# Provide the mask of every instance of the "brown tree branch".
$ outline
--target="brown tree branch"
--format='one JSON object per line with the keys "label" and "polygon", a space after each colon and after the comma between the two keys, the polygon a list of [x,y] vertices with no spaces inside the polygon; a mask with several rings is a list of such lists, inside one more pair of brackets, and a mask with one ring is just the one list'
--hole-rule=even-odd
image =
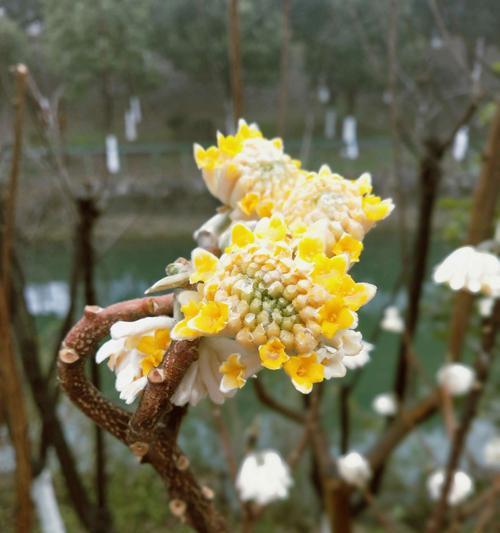
{"label": "brown tree branch", "polygon": [[271,409],[281,414],[291,420],[300,424],[304,424],[306,420],[306,417],[298,411],[294,410],[274,399],[266,390],[259,377],[251,380],[251,381],[258,399],[262,403]]}
{"label": "brown tree branch", "polygon": [[[108,401],[100,393],[86,378],[84,370],[85,360],[94,356],[100,341],[107,335],[112,324],[119,320],[132,321],[148,316],[156,316],[170,314],[172,310],[172,294],[153,298],[145,298],[121,302],[104,309],[94,306],[86,307],[84,315],[68,334],[59,353],[58,372],[61,385],[70,398],[82,412],[102,428],[108,431],[128,446],[128,432],[132,415]],[[187,522],[199,532],[219,533],[227,530],[223,519],[217,512],[212,503],[213,493],[208,489],[199,486],[189,468],[189,462],[176,443],[177,436],[184,409],[175,407],[170,413],[165,414],[157,428],[156,436],[151,442],[145,455],[138,450],[143,462],[150,463],[167,483],[171,499],[170,506],[172,513],[182,520]]]}
{"label": "brown tree branch", "polygon": [[4,213],[4,222],[2,242],[0,301],[0,328],[2,341],[0,351],[0,384],[12,442],[16,458],[15,486],[16,490],[15,529],[21,533],[29,532],[33,523],[31,496],[30,496],[32,475],[30,445],[28,431],[28,422],[21,379],[17,366],[15,351],[12,338],[10,305],[11,287],[12,254],[15,225],[16,198],[22,151],[23,121],[25,104],[27,69],[25,65],[17,65],[14,70],[16,87],[14,105],[15,109],[14,136],[10,174],[5,192]]}
{"label": "brown tree branch", "polygon": [[479,406],[479,402],[483,394],[493,361],[496,334],[500,328],[500,301],[497,300],[491,317],[483,322],[482,333],[481,349],[475,361],[476,383],[469,395],[462,416],[461,422],[454,434],[440,497],[429,521],[427,529],[428,533],[437,533],[442,530],[446,520],[446,514],[449,506],[448,498],[452,485],[455,472],[458,466],[468,433]]}
{"label": "brown tree branch", "polygon": [[[495,114],[490,129],[486,146],[482,156],[482,163],[481,172],[475,190],[466,244],[475,245],[491,237],[493,230],[493,225],[495,217],[495,209],[500,193],[500,102],[497,102]],[[455,360],[460,359],[465,337],[472,312],[474,297],[469,293],[462,291],[456,295],[451,323],[448,350],[450,359]]]}

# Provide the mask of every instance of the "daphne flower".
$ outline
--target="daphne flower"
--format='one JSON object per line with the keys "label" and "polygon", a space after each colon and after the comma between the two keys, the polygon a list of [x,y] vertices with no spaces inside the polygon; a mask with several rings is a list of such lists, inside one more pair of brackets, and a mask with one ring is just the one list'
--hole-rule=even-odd
{"label": "daphne flower", "polygon": [[338,472],[341,478],[348,483],[359,488],[364,488],[371,478],[372,474],[371,468],[366,458],[357,452],[351,452],[338,458],[337,463]]}
{"label": "daphne flower", "polygon": [[382,416],[388,417],[396,415],[397,409],[397,405],[395,397],[392,393],[383,393],[385,394],[380,394],[375,397],[372,403],[372,407],[376,413]]}
{"label": "daphne flower", "polygon": [[[350,329],[357,325],[356,311],[374,296],[375,287],[365,283],[356,283],[347,272],[349,260],[345,254],[329,258],[323,253],[299,256],[297,243],[282,217],[275,216],[259,220],[253,231],[241,223],[233,226],[231,241],[220,259],[201,249],[193,250],[191,280],[197,283],[197,291],[186,291],[177,296],[181,306],[181,319],[172,330],[172,339],[190,339],[210,337],[224,337],[233,339],[245,349],[258,352],[262,366],[272,370],[284,369],[298,390],[305,393],[310,391],[314,383],[333,377],[339,377],[346,369],[341,363],[343,355],[355,355],[361,350],[360,335]],[[325,347],[341,351],[334,357]]]}
{"label": "daphne flower", "polygon": [[158,317],[149,317],[131,322],[118,321],[112,326],[110,331],[111,339],[101,346],[96,355],[96,360],[98,364],[109,358],[108,367],[116,373],[115,387],[120,394],[120,398],[124,400],[129,404],[133,402],[139,392],[143,390],[147,383],[147,376],[151,369],[159,365],[170,343],[170,331],[174,324],[174,319],[163,316]]}
{"label": "daphne flower", "polygon": [[[458,470],[454,472],[450,489],[448,495],[448,504],[452,506],[460,504],[468,498],[472,493],[474,489],[473,480],[464,472]],[[427,487],[430,498],[435,501],[439,500],[445,479],[445,472],[442,470],[438,470],[429,477],[427,481]]]}
{"label": "daphne flower", "polygon": [[485,445],[483,451],[485,465],[489,467],[497,469],[500,468],[500,436],[496,436],[489,440]]}
{"label": "daphne flower", "polygon": [[253,501],[259,505],[266,505],[274,501],[286,499],[288,496],[289,490],[293,483],[288,466],[277,452],[273,450],[262,451],[249,453],[245,458],[239,470],[236,481],[236,486],[242,501]]}
{"label": "daphne flower", "polygon": [[352,370],[358,368],[362,367],[370,361],[370,352],[374,349],[374,345],[363,341],[361,350],[357,354],[348,356],[343,358],[343,363],[347,368]]}
{"label": "daphne flower", "polygon": [[404,322],[400,314],[399,309],[395,306],[389,306],[384,310],[384,314],[381,323],[381,328],[389,332],[396,333],[400,333],[404,331]]}
{"label": "daphne flower", "polygon": [[447,392],[453,396],[462,396],[468,393],[473,387],[475,380],[475,374],[474,370],[467,366],[459,363],[451,363],[445,365],[438,370],[437,376],[437,380],[441,387],[447,390]]}
{"label": "daphne flower", "polygon": [[448,256],[435,269],[433,278],[436,283],[447,283],[453,291],[466,290],[472,293],[482,293],[488,296],[494,296],[500,293],[500,260],[493,254],[486,252],[480,251],[471,246],[464,246],[454,251]]}

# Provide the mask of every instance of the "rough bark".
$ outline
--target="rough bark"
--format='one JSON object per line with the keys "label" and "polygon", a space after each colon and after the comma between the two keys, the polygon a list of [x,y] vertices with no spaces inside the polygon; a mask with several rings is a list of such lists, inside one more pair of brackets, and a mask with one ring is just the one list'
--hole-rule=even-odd
{"label": "rough bark", "polygon": [[[86,378],[84,370],[85,360],[94,356],[100,341],[107,335],[112,324],[119,320],[132,321],[148,316],[156,316],[170,314],[172,310],[172,296],[168,295],[156,298],[145,298],[118,303],[105,309],[94,306],[86,307],[84,315],[68,334],[60,350],[58,364],[59,379],[62,387],[77,407],[93,421],[125,444],[129,444],[129,428],[133,415],[108,401]],[[156,426],[156,431],[145,451],[142,447],[131,449],[146,463],[150,463],[166,482],[170,495],[170,509],[178,518],[188,523],[198,531],[210,533],[220,533],[227,530],[224,520],[215,509],[212,502],[213,494],[209,489],[198,485],[189,467],[189,462],[176,443],[180,423],[183,413],[182,407],[165,411]],[[170,377],[167,373],[164,382],[166,387],[170,381]],[[152,413],[160,412],[156,408],[152,408]]]}

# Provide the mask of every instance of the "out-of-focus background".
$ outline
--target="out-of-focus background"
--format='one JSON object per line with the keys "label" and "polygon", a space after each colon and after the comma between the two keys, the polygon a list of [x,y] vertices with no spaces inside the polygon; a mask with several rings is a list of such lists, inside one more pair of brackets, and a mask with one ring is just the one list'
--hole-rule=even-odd
{"label": "out-of-focus background", "polygon": [[[24,62],[30,72],[16,218],[16,252],[25,275],[24,293],[29,311],[35,318],[42,373],[50,376],[52,358],[65,322],[78,319],[86,295],[73,291],[80,272],[74,249],[79,238],[85,201],[92,198],[93,247],[95,251],[95,300],[102,306],[139,295],[163,274],[164,265],[192,250],[192,232],[213,213],[217,203],[208,193],[193,160],[192,143],[214,144],[216,130],[232,133],[237,115],[256,122],[267,137],[283,136],[286,151],[302,161],[304,167],[317,170],[324,163],[349,179],[371,171],[376,194],[394,199],[398,209],[366,238],[363,260],[354,270],[355,279],[377,284],[378,296],[360,315],[360,328],[367,339],[376,340],[368,372],[364,373],[351,401],[354,412],[353,439],[363,448],[384,423],[373,415],[371,403],[376,394],[391,387],[400,337],[377,328],[382,308],[390,304],[405,312],[403,282],[417,220],[420,175],[433,145],[447,144],[437,158],[442,174],[437,193],[428,270],[464,240],[472,190],[481,169],[481,158],[500,85],[500,10],[497,0],[239,0],[16,0],[0,2],[0,178],[5,183],[12,156],[14,84],[10,66]],[[107,500],[117,532],[181,530],[169,513],[162,484],[150,469],[137,467],[128,450],[107,436]],[[202,478],[211,483],[229,508],[236,504],[209,406],[203,404],[191,411],[180,440]],[[226,406],[223,414],[238,450],[244,450],[248,427],[258,427],[259,446],[286,450],[299,429],[258,405],[251,390],[244,390]],[[386,502],[397,497],[398,514],[410,530],[416,530],[427,513],[423,461],[411,460],[423,447],[411,438],[399,451],[399,467],[388,472]],[[432,284],[427,274],[415,347],[430,377],[443,360],[450,293]],[[259,531],[311,531],[319,522],[316,498],[305,462],[298,470],[290,498],[267,510]],[[56,408],[86,487],[93,493],[93,428],[62,396]],[[4,425],[0,429],[0,530],[9,531],[14,461]],[[83,531],[52,450],[47,455],[67,531]],[[493,433],[500,416],[497,405],[476,423],[471,439],[479,443]],[[36,406],[28,400],[33,456],[43,436]],[[296,404],[299,400],[285,379],[268,380],[273,392]],[[424,436],[438,458],[444,434],[431,423]],[[326,392],[333,408],[329,421],[333,442],[337,434],[336,387]],[[113,375],[104,366],[100,371],[103,389],[114,399]],[[367,519],[365,531],[375,531],[376,526]]]}

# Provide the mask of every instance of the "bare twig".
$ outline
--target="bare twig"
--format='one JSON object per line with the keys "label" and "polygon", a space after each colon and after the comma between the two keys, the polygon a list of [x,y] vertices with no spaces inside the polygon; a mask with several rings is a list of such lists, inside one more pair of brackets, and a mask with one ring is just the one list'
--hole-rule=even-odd
{"label": "bare twig", "polygon": [[458,466],[468,432],[478,409],[479,402],[483,394],[485,386],[493,361],[494,354],[495,338],[500,326],[500,301],[497,300],[491,317],[483,322],[481,349],[475,361],[476,383],[469,395],[462,416],[462,420],[455,433],[453,438],[440,497],[428,524],[427,533],[437,533],[441,531],[446,519],[446,515],[448,508],[448,499],[453,481],[453,477]]}
{"label": "bare twig", "polygon": [[233,114],[233,118],[235,125],[242,116],[243,110],[243,92],[242,77],[240,31],[239,10],[239,0],[229,0],[228,5],[228,25],[229,29],[228,34],[228,47],[230,74],[230,82],[232,94]]}
{"label": "bare twig", "polygon": [[2,341],[0,352],[0,384],[12,442],[16,456],[16,500],[15,523],[16,530],[22,533],[30,531],[33,519],[31,497],[30,495],[32,472],[28,431],[28,422],[21,380],[17,366],[11,330],[11,308],[10,304],[11,288],[12,254],[15,225],[16,197],[22,150],[23,122],[25,103],[27,68],[23,65],[17,65],[14,70],[16,86],[15,99],[14,141],[12,155],[10,176],[5,193],[4,220],[2,243],[1,283],[0,292],[0,325]]}
{"label": "bare twig", "polygon": [[306,420],[304,415],[300,412],[292,409],[274,399],[266,390],[259,378],[259,376],[251,381],[259,401],[271,409],[281,414],[291,420],[300,424],[303,424]]}

